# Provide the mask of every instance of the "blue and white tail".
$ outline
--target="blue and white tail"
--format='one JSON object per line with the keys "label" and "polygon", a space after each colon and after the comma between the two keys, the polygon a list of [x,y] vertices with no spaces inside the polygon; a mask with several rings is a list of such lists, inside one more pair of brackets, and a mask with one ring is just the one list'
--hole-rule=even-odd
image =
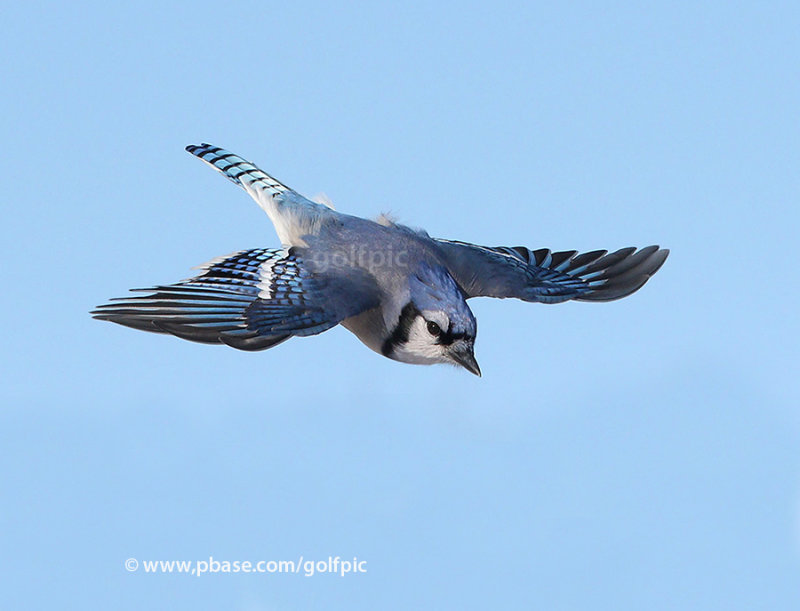
{"label": "blue and white tail", "polygon": [[304,246],[303,236],[314,231],[320,217],[330,212],[329,208],[309,200],[265,172],[252,163],[237,155],[219,147],[205,143],[198,145],[189,145],[185,149],[206,163],[231,181],[244,189],[268,215],[274,226],[279,238],[284,246]]}
{"label": "blue and white tail", "polygon": [[254,164],[224,149],[205,143],[198,145],[188,145],[185,150],[196,156],[218,171],[231,181],[245,189],[249,193],[253,190],[263,191],[272,197],[285,192],[291,189],[266,173]]}

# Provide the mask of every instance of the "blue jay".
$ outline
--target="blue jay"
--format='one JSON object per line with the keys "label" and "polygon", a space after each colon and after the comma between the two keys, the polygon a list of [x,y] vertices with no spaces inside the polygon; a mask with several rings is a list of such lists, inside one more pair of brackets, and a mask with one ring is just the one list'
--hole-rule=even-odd
{"label": "blue jay", "polygon": [[570,300],[609,301],[625,297],[640,289],[665,261],[669,251],[656,246],[592,252],[533,250],[523,247],[489,247],[437,238],[382,217],[375,221],[339,213],[328,206],[310,201],[241,157],[215,146],[204,144],[185,148],[246,191],[270,217],[283,248],[245,250],[214,259],[199,268],[199,275],[175,284],[135,290],[148,293],[117,299],[92,311],[93,317],[146,331],[171,334],[185,339],[253,351],[270,348],[294,336],[315,335],[341,323],[371,349],[396,361],[420,364],[451,363],[481,376],[474,354],[476,321],[466,299],[483,296],[553,304]]}

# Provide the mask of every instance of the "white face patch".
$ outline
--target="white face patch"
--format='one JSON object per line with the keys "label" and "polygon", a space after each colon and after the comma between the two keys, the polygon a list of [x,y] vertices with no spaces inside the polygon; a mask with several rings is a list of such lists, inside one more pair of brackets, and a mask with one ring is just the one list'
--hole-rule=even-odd
{"label": "white face patch", "polygon": [[436,343],[436,337],[429,332],[427,321],[424,317],[418,316],[413,320],[408,333],[408,340],[404,343],[395,347],[393,356],[398,360],[409,363],[422,364],[429,364],[449,361],[445,356],[444,347]]}

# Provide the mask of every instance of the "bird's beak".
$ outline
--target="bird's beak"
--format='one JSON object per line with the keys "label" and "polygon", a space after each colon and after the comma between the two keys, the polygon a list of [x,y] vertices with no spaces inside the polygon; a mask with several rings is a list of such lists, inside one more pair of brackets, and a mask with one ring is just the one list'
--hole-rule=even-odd
{"label": "bird's beak", "polygon": [[481,371],[474,355],[473,347],[469,346],[468,348],[458,351],[451,352],[452,359],[458,364],[479,377],[481,377]]}

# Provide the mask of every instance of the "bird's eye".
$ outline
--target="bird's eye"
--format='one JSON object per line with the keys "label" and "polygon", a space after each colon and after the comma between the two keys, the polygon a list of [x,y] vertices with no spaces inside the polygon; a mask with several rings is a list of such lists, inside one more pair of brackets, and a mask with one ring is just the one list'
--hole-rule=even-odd
{"label": "bird's eye", "polygon": [[441,334],[441,330],[440,326],[436,323],[431,321],[427,321],[427,329],[431,335],[436,336],[440,335]]}

